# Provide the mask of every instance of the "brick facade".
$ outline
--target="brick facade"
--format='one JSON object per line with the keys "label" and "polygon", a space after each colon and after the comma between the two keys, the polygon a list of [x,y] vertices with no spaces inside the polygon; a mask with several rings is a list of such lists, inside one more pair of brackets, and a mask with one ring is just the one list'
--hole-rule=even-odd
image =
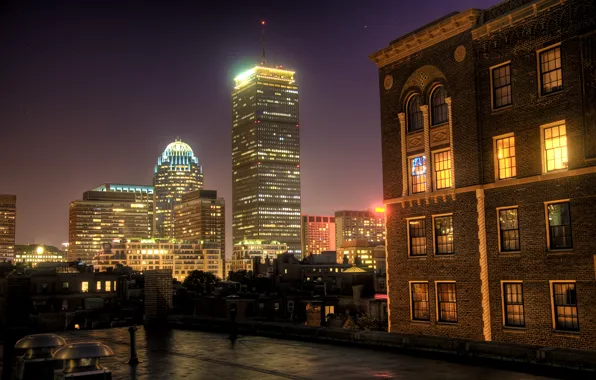
{"label": "brick facade", "polygon": [[[532,2],[507,1],[485,11],[472,10],[450,15],[396,40],[387,48],[371,56],[379,68],[384,185],[384,196],[387,209],[387,269],[390,321],[390,331],[407,333],[586,349],[596,349],[596,239],[596,160],[596,62],[596,1],[569,1],[539,0]],[[564,250],[549,250],[545,202],[569,199],[573,248]],[[543,125],[560,121],[565,124],[567,139],[567,169],[545,172]],[[565,299],[576,304],[580,331],[563,331],[555,328],[552,280],[575,282],[575,296],[568,291]],[[548,95],[541,95],[539,51],[559,43],[563,89]],[[511,253],[501,253],[497,208],[517,206],[520,249]],[[523,327],[504,327],[503,281],[519,281],[523,286]],[[495,174],[495,137],[511,133],[515,142],[516,173],[513,179],[499,180]],[[437,281],[456,281],[457,323],[439,323],[436,287]],[[511,105],[494,110],[494,93],[491,68],[509,61],[512,99]],[[452,214],[454,254],[436,255],[433,215]],[[436,191],[434,151],[450,148],[454,187]],[[429,321],[412,321],[411,281],[428,281]],[[412,257],[409,250],[408,219],[418,217],[425,219],[426,254]],[[446,90],[450,121],[433,127],[431,96],[438,85]],[[426,191],[413,194],[409,157],[426,155]],[[421,97],[425,124],[422,130],[408,131],[408,101],[414,93]]]}

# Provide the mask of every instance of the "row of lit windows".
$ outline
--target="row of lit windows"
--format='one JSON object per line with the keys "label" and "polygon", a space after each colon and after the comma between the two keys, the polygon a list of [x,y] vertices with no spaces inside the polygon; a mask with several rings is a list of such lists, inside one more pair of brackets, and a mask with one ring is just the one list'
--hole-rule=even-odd
{"label": "row of lit windows", "polygon": [[[433,161],[433,173],[434,189],[439,190],[453,187],[453,181],[451,173],[452,159],[450,150],[444,150],[432,153]],[[421,193],[426,192],[429,185],[426,178],[427,170],[427,161],[424,155],[410,157],[409,162],[410,171],[409,175],[410,179],[410,190],[412,194]]]}

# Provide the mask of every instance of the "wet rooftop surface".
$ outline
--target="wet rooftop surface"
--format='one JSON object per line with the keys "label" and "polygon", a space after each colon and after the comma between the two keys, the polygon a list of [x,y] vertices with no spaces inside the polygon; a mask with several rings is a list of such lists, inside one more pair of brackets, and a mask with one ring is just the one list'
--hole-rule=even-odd
{"label": "wet rooftop surface", "polygon": [[111,370],[114,380],[145,379],[261,379],[265,380],[282,379],[397,379],[480,379],[484,380],[533,379],[543,379],[547,378],[512,371],[454,363],[369,349],[249,336],[240,336],[233,346],[226,334],[179,330],[163,331],[145,330],[140,326],[137,335],[137,350],[141,363],[135,366],[124,364],[129,355],[129,334],[127,328],[83,331],[59,332],[70,343],[80,341],[101,341],[111,347],[116,356],[102,359],[102,364]]}

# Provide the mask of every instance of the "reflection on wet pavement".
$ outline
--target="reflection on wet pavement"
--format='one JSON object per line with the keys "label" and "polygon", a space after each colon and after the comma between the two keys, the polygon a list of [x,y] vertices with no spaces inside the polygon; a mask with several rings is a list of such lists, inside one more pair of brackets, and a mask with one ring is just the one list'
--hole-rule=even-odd
{"label": "reflection on wet pavement", "polygon": [[130,380],[169,379],[216,379],[220,380],[235,379],[340,379],[345,380],[374,378],[397,379],[469,379],[498,380],[519,379],[529,380],[546,378],[508,371],[477,366],[471,366],[443,361],[359,348],[249,336],[240,336],[234,345],[225,334],[178,330],[160,331],[146,330],[140,327],[137,333],[137,347],[140,364],[132,367],[124,363],[129,357],[129,334],[127,328],[84,331],[73,331],[59,333],[69,342],[95,340],[102,341],[113,349],[115,356],[103,359],[102,364],[111,370],[114,379]]}

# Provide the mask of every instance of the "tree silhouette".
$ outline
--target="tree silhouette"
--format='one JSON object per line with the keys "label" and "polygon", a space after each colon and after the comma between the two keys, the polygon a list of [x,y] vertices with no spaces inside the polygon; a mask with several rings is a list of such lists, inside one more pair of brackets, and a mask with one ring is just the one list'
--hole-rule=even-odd
{"label": "tree silhouette", "polygon": [[193,291],[205,293],[211,290],[220,280],[214,274],[210,272],[205,272],[196,270],[192,272],[184,279],[183,286],[190,291]]}

